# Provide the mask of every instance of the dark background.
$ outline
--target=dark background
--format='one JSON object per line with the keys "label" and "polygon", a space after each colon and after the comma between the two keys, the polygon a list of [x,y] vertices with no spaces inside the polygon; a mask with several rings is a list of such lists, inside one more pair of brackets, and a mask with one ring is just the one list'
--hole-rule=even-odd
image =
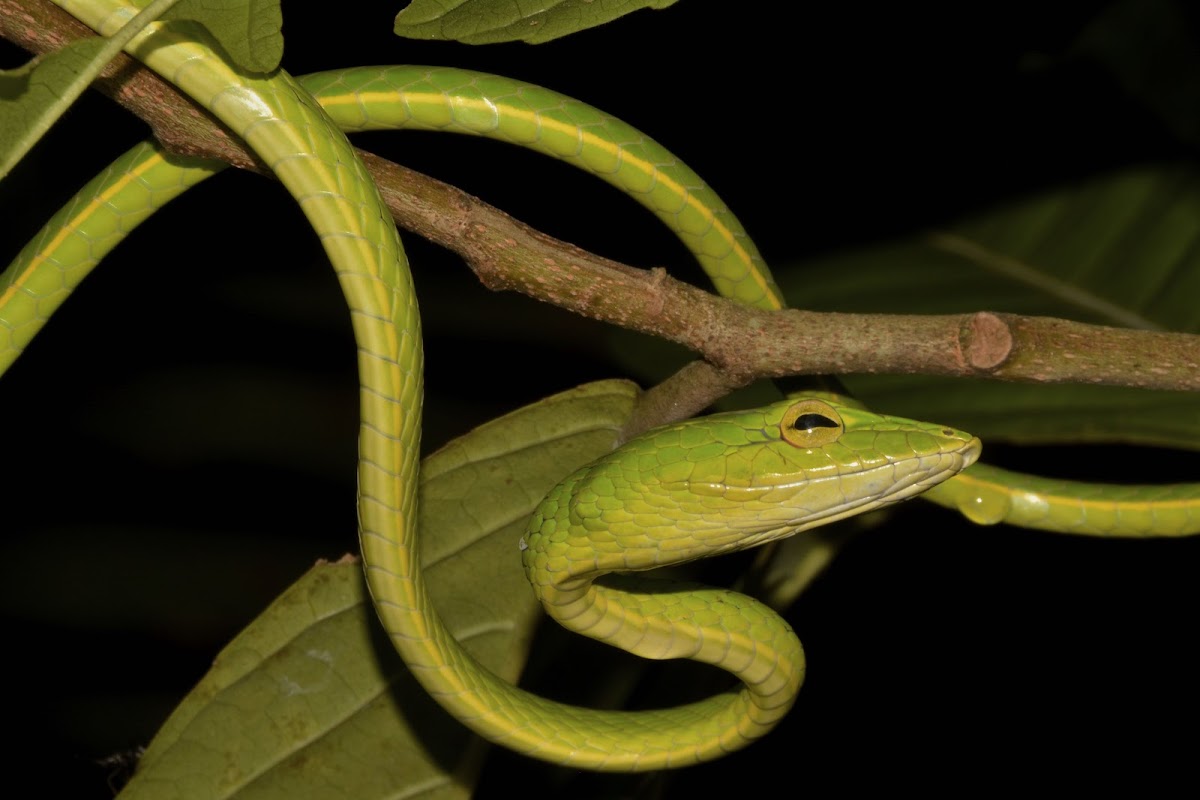
{"label": "dark background", "polygon": [[[228,639],[318,558],[356,551],[354,504],[356,389],[348,317],[333,277],[302,220],[276,185],[254,176],[226,174],[193,191],[152,220],[89,278],[2,381],[0,613],[6,635],[13,774],[35,776],[44,789],[101,798],[107,770],[93,762],[144,743]],[[667,11],[639,13],[599,30],[543,46],[472,47],[401,40],[390,34],[394,8],[369,2],[341,17],[326,4],[285,3],[286,67],[296,73],[371,62],[450,64],[522,77],[579,97],[634,124],[670,147],[722,193],[774,265],[927,227],[1003,199],[1129,164],[1196,158],[1187,122],[1126,91],[1105,64],[1076,50],[1081,34],[1109,4],[1099,2],[945,5],[717,4],[685,0]],[[1062,784],[1082,788],[1186,778],[1197,711],[1195,629],[1200,542],[1098,542],[1011,529],[966,527],[949,512],[909,503],[888,525],[854,541],[790,616],[810,655],[810,675],[797,708],[770,739],[738,756],[657,782],[578,782],[577,793],[684,793],[778,782],[789,790],[909,788],[954,791],[982,785]],[[618,376],[601,327],[513,295],[486,293],[455,257],[407,236],[422,303],[428,350],[427,448],[519,405],[587,380]],[[703,282],[680,246],[636,205],[561,164],[487,142],[411,133],[370,136],[358,143],[466,189],[538,228],[607,256]],[[3,252],[13,253],[82,181],[146,134],[145,127],[102,97],[87,97],[0,188]],[[484,776],[487,797],[530,778],[527,762],[500,756]],[[1196,477],[1195,458],[1148,467],[1144,480]],[[1158,88],[1186,86],[1187,72],[1165,71]],[[1183,37],[1196,42],[1197,15],[1184,9]],[[4,66],[20,64],[24,56],[5,46]],[[1131,454],[1088,450],[1088,461]]]}

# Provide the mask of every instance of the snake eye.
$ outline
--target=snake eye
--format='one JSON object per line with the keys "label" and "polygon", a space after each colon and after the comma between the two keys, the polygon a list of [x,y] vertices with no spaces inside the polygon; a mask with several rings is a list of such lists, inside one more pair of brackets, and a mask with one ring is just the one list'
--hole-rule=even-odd
{"label": "snake eye", "polygon": [[780,433],[783,440],[797,447],[810,448],[819,447],[834,441],[841,435],[844,425],[838,412],[829,404],[819,400],[812,399],[797,401],[785,411],[780,422]]}

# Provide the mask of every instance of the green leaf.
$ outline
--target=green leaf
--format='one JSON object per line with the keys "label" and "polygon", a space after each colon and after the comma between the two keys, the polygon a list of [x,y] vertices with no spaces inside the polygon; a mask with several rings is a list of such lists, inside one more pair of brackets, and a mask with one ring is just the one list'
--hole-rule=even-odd
{"label": "green leaf", "polygon": [[[783,271],[777,278],[793,305],[814,310],[941,314],[988,310],[1076,319],[1099,324],[1187,332],[1200,332],[1200,327],[1200,177],[1194,169],[1172,164],[1129,169],[1018,200],[931,233],[822,257]],[[918,376],[851,376],[845,382],[871,406],[889,412],[957,425],[988,440],[1030,443],[1109,441],[1200,449],[1200,417],[1195,396],[1183,393],[1075,385],[1055,386],[941,379]]]}
{"label": "green leaf", "polygon": [[132,37],[174,5],[179,0],[156,0],[107,39],[89,38],[71,43],[55,52],[32,60],[19,69],[0,74],[0,179],[4,178],[117,54]]}
{"label": "green leaf", "polygon": [[765,551],[746,573],[747,582],[746,591],[782,613],[792,605],[830,565],[845,545],[861,532],[877,526],[885,518],[883,514],[867,514],[851,518],[844,523],[819,527],[779,541],[775,547]]}
{"label": "green leaf", "polygon": [[[345,797],[468,797],[482,753],[482,744],[432,702],[406,671],[378,624],[365,589],[359,563],[345,561],[315,566],[224,649],[208,674],[176,710],[147,749],[138,771],[121,797],[308,797],[322,795],[322,786]],[[518,678],[539,612],[520,565],[516,544],[534,506],[564,474],[612,449],[636,397],[638,388],[625,381],[605,381],[578,387],[493,421],[454,441],[424,461],[421,478],[422,557],[437,609],[451,630],[482,663],[511,682]]]}
{"label": "green leaf", "polygon": [[144,4],[143,10],[108,39],[90,38],[70,43],[57,51],[35,59],[18,69],[0,73],[0,179],[5,177],[126,44],[148,24],[159,18],[196,20],[204,24],[238,65],[250,71],[265,72],[277,68],[282,56],[282,18],[278,0],[155,0]]}
{"label": "green leaf", "polygon": [[[33,59],[18,69],[0,72],[0,179],[5,177],[81,93],[96,72],[110,59],[99,61],[99,57],[105,52],[105,40],[96,38],[75,41],[55,52]],[[91,64],[99,65],[89,74]]]}
{"label": "green leaf", "polygon": [[611,2],[596,2],[592,0],[533,0],[529,2],[514,2],[510,0],[413,0],[410,5],[396,15],[395,34],[414,39],[448,40],[471,44],[483,44],[518,41],[534,44],[548,41],[606,23],[640,8],[662,9],[671,5],[677,0],[615,0]]}
{"label": "green leaf", "polygon": [[279,0],[184,0],[170,13],[165,15],[165,19],[187,19],[202,23],[216,39],[226,53],[242,70],[266,74],[278,68],[283,55],[282,14]]}

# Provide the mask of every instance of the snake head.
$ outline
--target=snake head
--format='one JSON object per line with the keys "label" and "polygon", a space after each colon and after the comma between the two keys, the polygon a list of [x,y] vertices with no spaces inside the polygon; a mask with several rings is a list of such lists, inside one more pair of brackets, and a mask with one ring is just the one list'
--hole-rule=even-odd
{"label": "snake head", "polygon": [[751,547],[909,498],[955,475],[978,459],[982,443],[972,435],[944,426],[877,414],[854,406],[820,398],[802,396],[757,409],[717,414],[665,426],[648,432],[573,475],[543,502],[530,525],[530,541],[591,550],[596,570],[647,569]]}

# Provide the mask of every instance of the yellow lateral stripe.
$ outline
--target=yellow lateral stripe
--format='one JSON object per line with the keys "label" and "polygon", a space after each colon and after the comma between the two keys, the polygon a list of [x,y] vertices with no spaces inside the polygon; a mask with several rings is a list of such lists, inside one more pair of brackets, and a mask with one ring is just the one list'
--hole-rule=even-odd
{"label": "yellow lateral stripe", "polygon": [[[717,219],[711,208],[703,204],[680,184],[653,167],[649,162],[626,153],[620,153],[622,163],[629,163],[642,170],[644,174],[656,176],[656,181],[664,185],[702,215],[737,254],[756,283],[777,309],[782,306],[761,270],[757,269],[751,256],[736,239],[731,230]],[[616,156],[621,150],[614,142],[571,124],[538,113],[492,101],[455,97],[454,105],[487,112],[508,115],[559,132],[578,136],[586,146]],[[398,92],[358,92],[351,94],[317,98],[323,107],[364,103],[393,103]],[[403,92],[404,99],[411,104],[446,105],[446,95],[439,94]]]}
{"label": "yellow lateral stripe", "polygon": [[163,162],[162,153],[154,153],[152,157],[145,159],[134,169],[126,172],[110,183],[106,189],[90,201],[70,220],[62,226],[48,244],[34,255],[26,269],[19,274],[0,296],[0,307],[6,304],[24,285],[36,270],[63,242],[68,236],[74,234],[80,226],[93,212],[96,208],[102,205],[147,171]]}

